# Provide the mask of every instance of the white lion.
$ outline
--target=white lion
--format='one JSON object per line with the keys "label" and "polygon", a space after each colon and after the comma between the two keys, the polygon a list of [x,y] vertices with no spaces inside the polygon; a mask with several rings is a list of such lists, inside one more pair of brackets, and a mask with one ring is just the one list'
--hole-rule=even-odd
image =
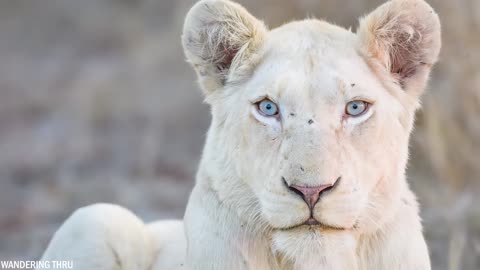
{"label": "white lion", "polygon": [[417,202],[405,178],[409,138],[420,96],[424,89],[432,66],[436,62],[440,48],[440,23],[437,15],[424,0],[390,0],[362,19],[356,33],[322,21],[311,19],[289,23],[271,30],[236,3],[224,0],[204,0],[197,3],[187,15],[182,40],[187,58],[197,72],[200,84],[212,109],[212,120],[197,177],[196,185],[190,197],[184,221],[167,221],[146,225],[127,210],[111,205],[95,205],[83,208],[74,213],[57,232],[44,255],[43,260],[73,260],[75,269],[105,270],[196,269],[208,270],[263,269],[298,269],[351,270],[394,269],[417,270],[430,269],[429,254],[422,232]]}

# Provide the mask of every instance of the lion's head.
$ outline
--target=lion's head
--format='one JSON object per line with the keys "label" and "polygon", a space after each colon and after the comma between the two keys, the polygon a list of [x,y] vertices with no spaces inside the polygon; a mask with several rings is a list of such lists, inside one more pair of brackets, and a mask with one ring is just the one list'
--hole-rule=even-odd
{"label": "lion's head", "polygon": [[251,211],[270,228],[280,230],[310,229],[316,227],[327,230],[365,230],[374,228],[389,216],[389,209],[401,200],[401,191],[407,188],[404,176],[408,153],[408,143],[419,98],[424,88],[432,65],[436,62],[440,47],[440,27],[437,15],[423,0],[392,0],[362,19],[356,32],[313,19],[289,23],[271,30],[235,2],[216,0],[204,0],[196,4],[187,15],[182,41],[187,58],[196,71],[207,102],[211,105],[213,118],[202,163],[203,170],[211,179],[210,187],[217,192],[220,200],[237,202],[243,215]]}

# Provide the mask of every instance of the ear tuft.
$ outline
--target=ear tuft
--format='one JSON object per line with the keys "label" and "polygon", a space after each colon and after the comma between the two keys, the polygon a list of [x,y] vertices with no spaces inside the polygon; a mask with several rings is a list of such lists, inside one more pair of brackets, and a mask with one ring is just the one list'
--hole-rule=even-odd
{"label": "ear tuft", "polygon": [[225,0],[203,0],[194,5],[186,16],[182,38],[182,42],[187,59],[192,65],[197,72],[201,86],[207,93],[223,86],[230,80],[229,76],[236,70],[248,64],[246,62],[260,45],[267,30],[264,24],[252,16],[241,5]]}
{"label": "ear tuft", "polygon": [[404,90],[409,91],[421,92],[425,86],[431,67],[436,63],[441,45],[440,28],[440,24],[438,16],[430,6],[423,0],[391,0],[378,8],[361,20],[359,28],[357,32],[362,44],[362,52],[366,55],[368,59],[373,59],[394,77]]}

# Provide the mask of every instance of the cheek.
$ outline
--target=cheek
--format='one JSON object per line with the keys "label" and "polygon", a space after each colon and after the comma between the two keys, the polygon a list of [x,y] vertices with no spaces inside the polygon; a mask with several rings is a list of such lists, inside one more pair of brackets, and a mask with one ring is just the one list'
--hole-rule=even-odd
{"label": "cheek", "polygon": [[273,117],[266,118],[264,117],[260,120],[254,114],[259,114],[256,110],[252,109],[252,112],[249,114],[247,123],[244,125],[251,139],[251,143],[255,146],[260,147],[274,145],[281,135],[282,133],[282,129],[281,122],[277,119]]}
{"label": "cheek", "polygon": [[365,191],[371,190],[383,173],[383,169],[390,170],[385,166],[385,162],[391,157],[385,156],[385,138],[378,129],[377,118],[372,118],[356,128],[352,133],[347,135],[339,142],[341,149],[341,159],[340,163],[342,178],[350,190],[361,189]]}
{"label": "cheek", "polygon": [[278,157],[278,153],[280,146],[280,134],[272,128],[256,121],[250,115],[243,124],[242,122],[242,127],[238,133],[232,133],[239,137],[242,133],[242,139],[238,141],[238,143],[234,150],[237,154],[238,158],[234,161],[241,164],[242,176],[243,174],[248,182],[257,187],[267,181],[269,181],[278,170],[279,162]]}
{"label": "cheek", "polygon": [[[281,136],[282,132],[281,123],[277,119],[273,118],[266,118],[261,121],[251,112],[248,116],[243,126],[244,133],[249,135],[246,142],[247,146],[255,152],[261,155],[266,155],[265,158],[267,158],[278,150],[280,143]],[[257,115],[259,113],[254,110]]]}
{"label": "cheek", "polygon": [[382,178],[394,178],[398,173],[402,173],[403,168],[407,155],[408,135],[401,126],[400,122],[393,117],[377,116],[370,119],[352,133],[350,137],[350,143],[344,145],[350,145],[350,149],[345,150],[346,163],[351,164],[351,168],[347,171],[356,174],[351,176],[356,185],[361,186],[367,191],[371,190],[378,182]]}

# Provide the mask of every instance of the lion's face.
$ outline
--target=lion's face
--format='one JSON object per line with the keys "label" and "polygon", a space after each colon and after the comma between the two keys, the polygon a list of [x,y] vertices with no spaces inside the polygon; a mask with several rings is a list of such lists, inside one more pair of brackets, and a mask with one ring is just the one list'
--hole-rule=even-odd
{"label": "lion's face", "polygon": [[[317,227],[325,229],[371,229],[388,216],[388,208],[399,201],[403,175],[407,158],[408,140],[419,95],[424,86],[431,66],[438,55],[439,41],[431,37],[439,30],[430,30],[431,23],[416,24],[407,29],[404,24],[412,23],[411,18],[379,15],[404,8],[402,0],[382,7],[364,20],[357,34],[318,20],[309,20],[291,23],[271,31],[236,4],[224,1],[204,1],[192,9],[185,24],[183,41],[187,57],[196,69],[208,103],[212,106],[213,119],[204,155],[204,162],[212,177],[212,188],[218,192],[220,200],[249,201],[246,205],[273,229],[285,230]],[[387,20],[394,17],[396,21],[388,24]],[[406,32],[412,36],[405,39]]]}
{"label": "lion's face", "polygon": [[[214,117],[224,125],[212,126],[212,132],[229,138],[229,145],[225,147],[240,177],[252,190],[260,202],[262,215],[272,227],[283,229],[298,226],[307,221],[311,216],[323,225],[347,229],[360,225],[363,216],[372,215],[369,211],[380,211],[384,205],[376,205],[379,196],[391,196],[397,184],[390,181],[403,172],[411,120],[410,113],[403,108],[397,97],[389,93],[356,50],[353,34],[322,23],[307,21],[281,27],[269,34],[259,63],[252,76],[241,83],[224,91],[213,104]],[[288,186],[313,187],[323,185],[334,185],[322,192],[311,212],[301,195]],[[280,40],[291,40],[284,43]]]}

